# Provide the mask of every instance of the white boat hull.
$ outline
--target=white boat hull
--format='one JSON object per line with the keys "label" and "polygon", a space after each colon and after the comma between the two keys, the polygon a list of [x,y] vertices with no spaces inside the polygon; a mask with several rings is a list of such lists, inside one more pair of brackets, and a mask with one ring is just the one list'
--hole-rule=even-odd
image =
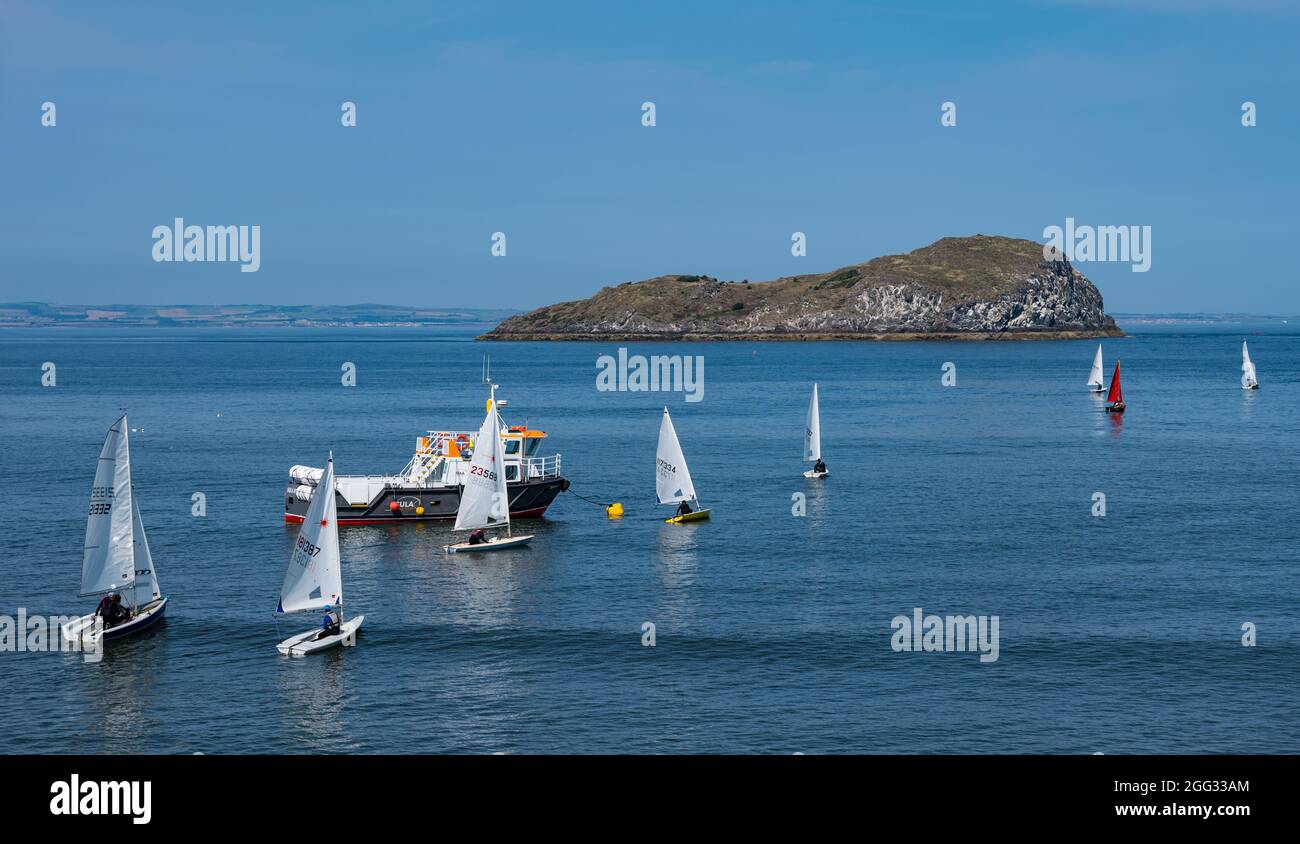
{"label": "white boat hull", "polygon": [[357,632],[364,620],[364,615],[358,615],[341,623],[339,633],[328,636],[321,636],[322,630],[316,629],[295,635],[282,642],[276,647],[280,654],[295,657],[302,657],[341,646],[355,646]]}
{"label": "white boat hull", "polygon": [[526,545],[535,535],[523,535],[520,536],[495,537],[483,543],[471,544],[467,542],[446,545],[444,550],[450,553],[495,551]]}
{"label": "white boat hull", "polygon": [[710,520],[711,509],[705,508],[687,514],[675,516],[665,519],[665,523],[675,524],[679,524],[706,520]]}
{"label": "white boat hull", "polygon": [[809,470],[803,473],[803,477],[812,479],[824,477],[828,475],[828,471],[823,471]]}
{"label": "white boat hull", "polygon": [[[144,606],[128,621],[102,631],[102,638],[107,641],[133,634],[152,627],[154,623],[162,619],[168,599],[162,598]],[[97,638],[94,630],[95,612],[74,619],[64,624],[61,630],[64,639],[69,642],[81,640],[83,644],[93,646]]]}

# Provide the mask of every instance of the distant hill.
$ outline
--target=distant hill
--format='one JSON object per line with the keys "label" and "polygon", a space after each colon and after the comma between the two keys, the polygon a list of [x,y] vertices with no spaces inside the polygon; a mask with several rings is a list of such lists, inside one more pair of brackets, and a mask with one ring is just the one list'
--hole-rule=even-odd
{"label": "distant hill", "polygon": [[508,318],[481,338],[490,340],[803,339],[971,339],[1070,338],[1121,335],[1113,319],[1104,313],[1101,295],[1095,286],[1066,260],[1045,261],[1042,244],[1028,240],[978,235],[943,239],[907,254],[886,256],[826,273],[787,277],[765,282],[725,282],[708,276],[670,275],[604,288],[588,299],[557,304]]}
{"label": "distant hill", "polygon": [[0,327],[78,325],[214,327],[245,327],[332,326],[345,327],[390,326],[394,327],[454,324],[488,324],[497,322],[517,312],[504,309],[489,310],[426,308],[372,304],[336,306],[206,305],[71,305],[26,302],[0,304]]}

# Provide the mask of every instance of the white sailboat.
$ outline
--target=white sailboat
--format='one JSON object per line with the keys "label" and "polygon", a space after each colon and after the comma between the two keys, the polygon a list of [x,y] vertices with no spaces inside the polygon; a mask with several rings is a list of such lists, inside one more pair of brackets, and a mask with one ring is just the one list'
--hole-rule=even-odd
{"label": "white sailboat", "polygon": [[[469,541],[444,546],[447,552],[492,551],[521,546],[529,542],[534,535],[513,536],[511,532],[508,491],[501,445],[501,425],[495,399],[495,385],[492,384],[486,417],[477,435],[457,514],[454,531],[473,530]],[[507,535],[488,538],[478,531],[504,527]]]}
{"label": "white sailboat", "polygon": [[81,597],[118,595],[124,611],[121,622],[102,627],[96,624],[99,611],[73,619],[62,626],[63,637],[70,641],[78,639],[92,647],[97,638],[114,639],[151,627],[164,616],[167,599],[161,596],[147,539],[132,488],[128,420],[124,413],[109,429],[100,453],[91,493],[83,553]]}
{"label": "white sailboat", "polygon": [[[677,503],[694,501],[698,509],[699,500],[669,413],[665,406],[659,434],[656,458],[656,492],[658,504]],[[710,509],[704,508],[677,515],[664,520],[669,523],[680,523],[709,519]]]}
{"label": "white sailboat", "polygon": [[1089,391],[1099,393],[1105,390],[1103,371],[1103,364],[1102,345],[1099,343],[1087,384]]}
{"label": "white sailboat", "polygon": [[1242,352],[1242,372],[1241,385],[1243,390],[1253,390],[1259,388],[1255,366],[1251,360],[1249,355],[1246,341],[1243,341]]}
{"label": "white sailboat", "polygon": [[364,621],[364,615],[345,620],[343,616],[343,602],[333,464],[331,453],[294,546],[283,581],[277,613],[288,614],[312,611],[337,613],[337,631],[322,626],[290,637],[279,644],[276,649],[283,655],[300,657],[341,645],[355,645],[355,634]]}
{"label": "white sailboat", "polygon": [[820,426],[818,388],[815,382],[807,413],[804,438],[804,462],[816,462],[814,468],[803,473],[805,478],[819,478],[824,477],[829,473],[821,459]]}

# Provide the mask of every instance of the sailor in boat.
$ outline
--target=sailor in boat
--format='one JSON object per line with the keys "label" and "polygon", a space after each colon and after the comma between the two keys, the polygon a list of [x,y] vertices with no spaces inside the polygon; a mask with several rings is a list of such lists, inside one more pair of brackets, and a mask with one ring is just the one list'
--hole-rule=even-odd
{"label": "sailor in boat", "polygon": [[113,602],[114,594],[110,593],[103,596],[96,609],[95,615],[103,619],[105,628],[111,626],[109,620],[114,611],[114,604]]}
{"label": "sailor in boat", "polygon": [[121,603],[121,597],[119,593],[111,593],[102,598],[95,613],[103,619],[104,629],[112,628],[130,619],[131,611]]}
{"label": "sailor in boat", "polygon": [[470,533],[468,544],[475,545],[487,543],[485,529],[479,528]]}
{"label": "sailor in boat", "polygon": [[813,471],[819,473],[826,473],[827,471],[826,466],[824,462],[821,458],[818,458],[813,468]]}
{"label": "sailor in boat", "polygon": [[689,504],[686,500],[682,500],[680,503],[675,515],[680,517],[692,513],[693,511]]}
{"label": "sailor in boat", "polygon": [[340,630],[340,621],[339,617],[332,606],[327,605],[323,608],[325,613],[322,622],[322,630],[318,638],[324,638],[338,634]]}

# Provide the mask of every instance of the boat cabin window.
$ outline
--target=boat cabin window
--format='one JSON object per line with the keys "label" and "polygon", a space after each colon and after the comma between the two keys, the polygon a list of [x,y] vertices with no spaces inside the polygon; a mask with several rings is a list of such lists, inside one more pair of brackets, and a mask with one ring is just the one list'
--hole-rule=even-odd
{"label": "boat cabin window", "polygon": [[506,464],[506,481],[517,481],[519,478],[519,464]]}
{"label": "boat cabin window", "polygon": [[519,439],[507,439],[505,445],[505,453],[508,455],[516,455],[519,450]]}
{"label": "boat cabin window", "polygon": [[529,457],[533,457],[542,439],[538,437],[527,438],[525,449],[525,455]]}

